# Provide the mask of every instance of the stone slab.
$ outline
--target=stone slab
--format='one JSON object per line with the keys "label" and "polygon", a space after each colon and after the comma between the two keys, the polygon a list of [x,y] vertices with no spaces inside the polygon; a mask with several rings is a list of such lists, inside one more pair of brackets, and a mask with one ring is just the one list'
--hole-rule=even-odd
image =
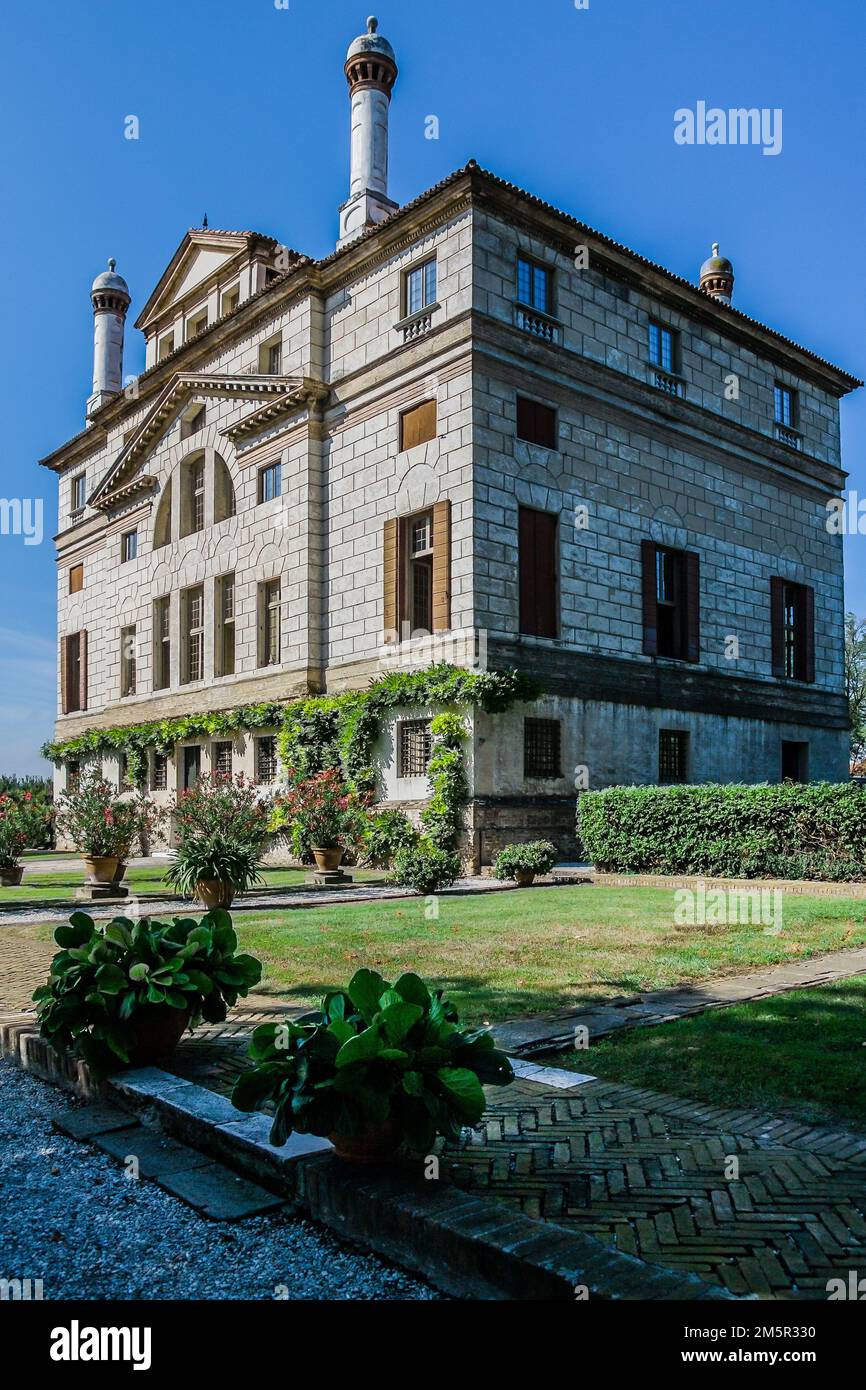
{"label": "stone slab", "polygon": [[521,1079],[532,1081],[544,1086],[562,1090],[570,1090],[596,1079],[594,1076],[571,1071],[563,1068],[546,1067],[517,1058],[510,1058],[515,1075]]}
{"label": "stone slab", "polygon": [[128,1112],[117,1107],[96,1104],[64,1112],[51,1116],[52,1126],[57,1130],[76,1140],[82,1141],[92,1139],[129,1128],[130,1124],[130,1116]]}
{"label": "stone slab", "polygon": [[220,1164],[208,1163],[202,1166],[164,1175],[158,1179],[160,1187],[181,1199],[210,1219],[225,1221],[235,1221],[281,1208],[285,1205],[285,1199],[244,1178],[239,1177]]}
{"label": "stone slab", "polygon": [[188,1146],[180,1144],[157,1131],[138,1124],[129,1125],[130,1116],[126,1114],[126,1129],[115,1129],[94,1138],[98,1147],[123,1164],[131,1156],[137,1160],[139,1176],[158,1181],[164,1176],[202,1167],[210,1163],[207,1156]]}

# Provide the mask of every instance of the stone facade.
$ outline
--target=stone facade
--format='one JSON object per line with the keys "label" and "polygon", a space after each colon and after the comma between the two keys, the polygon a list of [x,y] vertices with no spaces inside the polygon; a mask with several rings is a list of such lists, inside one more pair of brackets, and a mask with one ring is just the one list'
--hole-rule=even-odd
{"label": "stone facade", "polygon": [[[319,691],[360,687],[395,662],[410,669],[483,651],[491,667],[517,666],[543,677],[548,693],[533,709],[471,719],[469,841],[482,861],[505,841],[551,833],[569,854],[576,787],[657,781],[659,729],[687,732],[691,780],[779,780],[782,741],[806,745],[809,777],[839,779],[848,773],[842,661],[843,595],[842,540],[826,531],[826,503],[842,489],[838,402],[856,381],[738,311],[471,164],[322,261],[311,261],[256,233],[189,232],[138,321],[148,341],[144,375],[92,412],[87,429],[46,460],[59,480],[58,613],[60,639],[86,631],[86,694],[69,698],[69,670],[59,670],[57,736]],[[385,526],[447,500],[450,504],[450,629],[386,645]],[[646,539],[700,556],[700,654],[693,662],[645,654],[640,542]],[[557,517],[558,636],[520,635],[517,512],[522,505]],[[815,593],[814,681],[782,679],[772,673],[770,581],[778,575]],[[523,766],[525,716],[560,721],[559,775],[528,779]],[[529,257],[548,269],[555,296],[544,319],[529,323],[517,300],[517,257]],[[380,747],[382,799],[418,806],[426,779],[400,776],[393,729]],[[557,412],[554,449],[516,438],[517,395],[544,402]],[[662,320],[680,339],[675,379],[658,384],[646,353],[649,321]],[[403,449],[401,418],[408,409],[432,399],[437,405],[434,437]],[[221,673],[220,585],[233,575],[234,670]],[[407,314],[407,273],[435,259],[436,301]],[[263,660],[263,587],[278,579],[280,624],[274,661]],[[797,439],[782,438],[774,422],[774,389],[782,384],[798,395]],[[203,597],[201,670],[188,670],[189,591]],[[191,469],[200,461],[201,528],[188,527]],[[122,635],[134,632],[135,692],[127,695]],[[234,769],[256,774],[251,738],[236,743]],[[73,479],[86,475],[87,506],[72,513]],[[280,464],[279,494],[268,498],[261,471]],[[167,647],[162,648],[156,603],[168,598]],[[167,797],[181,779],[181,754],[169,768]],[[167,686],[157,675],[167,652]]]}

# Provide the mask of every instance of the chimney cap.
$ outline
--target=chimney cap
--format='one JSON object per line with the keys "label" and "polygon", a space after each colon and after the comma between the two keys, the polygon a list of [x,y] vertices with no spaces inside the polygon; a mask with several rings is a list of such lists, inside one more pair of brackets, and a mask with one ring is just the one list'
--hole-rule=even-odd
{"label": "chimney cap", "polygon": [[91,294],[103,294],[107,292],[126,296],[128,300],[131,299],[126,281],[116,273],[116,261],[113,257],[108,260],[108,269],[97,276],[93,282],[91,289]]}
{"label": "chimney cap", "polygon": [[378,19],[374,16],[369,16],[367,20],[367,31],[355,39],[350,46],[347,55],[346,63],[358,58],[377,56],[386,58],[396,67],[396,57],[392,45],[378,33]]}
{"label": "chimney cap", "polygon": [[726,257],[719,255],[719,242],[713,242],[712,255],[703,263],[700,273],[700,288],[709,294],[727,303],[731,300],[735,277],[732,262]]}

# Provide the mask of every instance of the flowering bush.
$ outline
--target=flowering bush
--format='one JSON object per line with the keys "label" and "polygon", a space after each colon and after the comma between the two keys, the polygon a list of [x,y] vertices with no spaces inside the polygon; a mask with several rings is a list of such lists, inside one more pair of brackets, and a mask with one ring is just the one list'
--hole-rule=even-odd
{"label": "flowering bush", "polygon": [[309,859],[312,848],[331,848],[356,849],[363,841],[367,824],[366,811],[370,796],[362,796],[346,787],[339,770],[332,768],[295,783],[290,781],[289,789],[277,797],[270,819],[270,830],[290,836],[294,852],[301,860]]}
{"label": "flowering bush", "polygon": [[0,869],[5,870],[15,869],[25,849],[43,844],[46,827],[50,820],[51,812],[28,791],[19,798],[14,798],[5,793],[0,794]]}
{"label": "flowering bush", "polygon": [[135,831],[134,816],[130,803],[121,801],[110,783],[104,779],[100,770],[95,767],[82,776],[75,790],[61,796],[58,815],[58,823],[64,835],[71,840],[82,855],[88,858],[119,857],[128,852]]}
{"label": "flowering bush", "polygon": [[227,842],[252,847],[259,853],[266,838],[271,804],[261,796],[260,789],[241,774],[234,778],[226,774],[213,773],[210,777],[201,777],[194,787],[180,792],[175,799],[173,812],[176,836],[181,847],[188,842],[217,835]]}

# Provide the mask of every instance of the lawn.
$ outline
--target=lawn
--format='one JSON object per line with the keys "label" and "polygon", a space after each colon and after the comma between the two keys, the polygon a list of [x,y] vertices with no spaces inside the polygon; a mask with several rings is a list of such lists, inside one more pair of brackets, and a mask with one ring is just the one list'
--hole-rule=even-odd
{"label": "lawn", "polygon": [[428,919],[426,900],[416,899],[289,911],[236,914],[235,923],[243,949],[261,958],[265,966],[262,990],[285,1002],[317,1001],[325,989],[346,981],[361,965],[375,968],[390,980],[411,969],[445,988],[466,1021],[477,1022],[569,1007],[585,1002],[754,968],[866,943],[866,905],[862,900],[786,896],[781,934],[765,934],[761,926],[675,926],[671,889],[564,886],[439,898],[434,904],[439,916]]}
{"label": "lawn", "polygon": [[664,1091],[709,1104],[750,1107],[791,1115],[806,1122],[836,1123],[866,1131],[866,979],[860,977],[831,985],[786,993],[752,1003],[715,1010],[673,1023],[631,1030],[559,1059],[559,1063],[612,1081]]}
{"label": "lawn", "polygon": [[[71,902],[77,889],[84,885],[85,877],[79,858],[75,856],[68,869],[53,873],[33,873],[28,876],[25,868],[25,877],[20,887],[0,889],[0,908],[13,905],[21,909],[43,907]],[[122,883],[135,895],[158,894],[162,896],[174,896],[174,891],[165,884],[163,866],[128,869]],[[304,886],[308,870],[296,869],[265,869],[262,874],[267,888]],[[352,870],[358,878],[382,879],[383,874]]]}

